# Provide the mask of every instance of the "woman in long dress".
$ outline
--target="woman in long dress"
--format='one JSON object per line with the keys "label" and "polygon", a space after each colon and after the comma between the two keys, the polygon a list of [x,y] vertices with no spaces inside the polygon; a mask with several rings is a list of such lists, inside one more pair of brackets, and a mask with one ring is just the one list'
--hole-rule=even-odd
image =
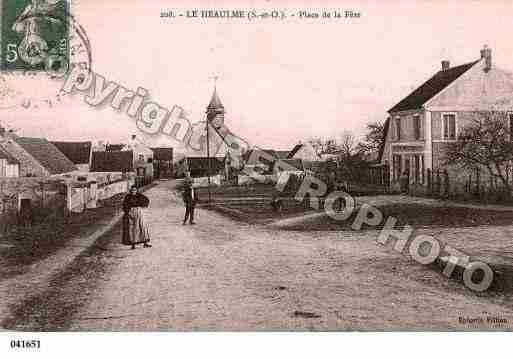
{"label": "woman in long dress", "polygon": [[132,186],[129,193],[125,198],[123,202],[123,209],[124,213],[123,220],[123,226],[122,243],[126,245],[131,245],[131,249],[135,249],[136,244],[144,243],[144,247],[152,247],[149,243],[150,239],[149,231],[147,223],[145,222],[144,213],[149,204],[149,198],[138,192],[137,187]]}

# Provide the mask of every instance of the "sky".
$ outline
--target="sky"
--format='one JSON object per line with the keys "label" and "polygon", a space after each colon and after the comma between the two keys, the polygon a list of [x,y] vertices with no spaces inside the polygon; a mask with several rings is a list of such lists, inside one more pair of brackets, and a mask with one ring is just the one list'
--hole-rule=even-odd
{"label": "sky", "polygon": [[[184,108],[193,123],[202,119],[213,90],[213,76],[218,76],[217,89],[226,111],[225,122],[232,131],[253,145],[284,150],[311,137],[338,137],[347,130],[361,137],[368,122],[386,120],[388,109],[440,69],[442,60],[449,60],[453,66],[479,59],[479,49],[486,43],[492,50],[493,62],[499,67],[513,72],[513,42],[508,30],[513,20],[513,4],[509,1],[353,1],[239,1],[183,1],[101,0],[75,0],[72,12],[88,34],[92,48],[94,71],[133,90],[140,86],[148,89],[152,101],[170,109],[176,104]],[[61,84],[43,77],[27,79],[15,74],[3,74],[0,86],[12,88],[14,100],[0,105],[4,125],[15,128],[24,136],[45,137],[51,140],[102,140],[112,142],[126,142],[132,133],[139,133],[133,119],[108,107],[97,109],[84,103],[83,94],[79,93],[51,106],[15,106],[22,98],[47,99]],[[236,19],[162,19],[160,12],[179,9],[286,9],[290,13],[306,10],[321,12],[326,9],[351,10],[362,13],[359,19],[265,20],[251,21]],[[169,139],[169,146],[180,146]]]}

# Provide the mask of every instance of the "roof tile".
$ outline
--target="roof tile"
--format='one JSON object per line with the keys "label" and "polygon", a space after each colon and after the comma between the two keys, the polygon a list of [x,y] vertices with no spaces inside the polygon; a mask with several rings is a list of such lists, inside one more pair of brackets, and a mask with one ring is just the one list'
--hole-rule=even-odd
{"label": "roof tile", "polygon": [[419,109],[428,101],[476,64],[480,60],[447,69],[438,72],[428,80],[402,100],[388,111],[389,113],[402,111]]}
{"label": "roof tile", "polygon": [[48,170],[51,175],[69,172],[77,170],[74,164],[55,146],[47,140],[43,138],[16,137],[15,141],[44,167]]}

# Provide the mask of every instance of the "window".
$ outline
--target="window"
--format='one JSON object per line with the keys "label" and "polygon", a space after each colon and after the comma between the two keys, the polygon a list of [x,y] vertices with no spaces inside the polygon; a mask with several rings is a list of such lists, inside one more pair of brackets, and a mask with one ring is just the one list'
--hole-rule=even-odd
{"label": "window", "polygon": [[144,155],[143,154],[139,154],[138,158],[140,162],[141,161],[144,161]]}
{"label": "window", "polygon": [[420,131],[421,124],[420,121],[420,117],[419,115],[415,115],[413,118],[414,140],[419,140],[421,136]]}
{"label": "window", "polygon": [[442,135],[443,139],[456,139],[456,115],[454,114],[444,114],[443,117],[443,130]]}
{"label": "window", "polygon": [[395,120],[396,128],[396,140],[400,140],[401,138],[401,120],[400,118],[396,118]]}

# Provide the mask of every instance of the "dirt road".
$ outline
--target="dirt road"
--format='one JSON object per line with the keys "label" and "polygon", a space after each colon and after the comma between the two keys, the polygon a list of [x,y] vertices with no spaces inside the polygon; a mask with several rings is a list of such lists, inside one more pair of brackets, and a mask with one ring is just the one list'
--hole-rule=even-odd
{"label": "dirt road", "polygon": [[[99,249],[86,254],[52,281],[53,285],[47,291],[20,301],[3,324],[11,329],[40,330],[325,330],[412,330],[416,329],[501,330],[513,328],[513,306],[510,299],[499,296],[480,296],[434,271],[415,263],[410,259],[376,243],[377,232],[297,232],[240,224],[213,212],[198,209],[196,226],[182,225],[183,207],[171,190],[173,184],[170,180],[146,192],[152,202],[149,212],[153,248],[139,248],[133,251],[121,245],[119,228],[103,238]],[[488,322],[487,317],[502,318],[507,323]],[[484,319],[462,323],[462,319]]]}

